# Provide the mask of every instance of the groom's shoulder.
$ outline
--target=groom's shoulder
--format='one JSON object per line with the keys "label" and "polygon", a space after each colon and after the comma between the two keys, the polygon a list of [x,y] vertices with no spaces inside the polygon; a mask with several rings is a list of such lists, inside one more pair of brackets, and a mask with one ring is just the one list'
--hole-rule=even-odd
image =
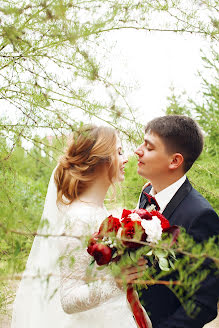
{"label": "groom's shoulder", "polygon": [[212,206],[206,198],[198,191],[192,186],[191,185],[191,189],[186,200],[188,202],[192,205],[192,208],[197,209],[200,211],[205,210],[211,210],[215,212]]}
{"label": "groom's shoulder", "polygon": [[207,239],[212,236],[219,234],[219,219],[217,214],[211,205],[205,197],[199,192],[191,186],[190,190],[186,196],[183,200],[179,205],[174,214],[175,215],[179,215],[178,221],[182,220],[181,217],[183,217],[183,225],[186,229],[188,233],[192,234],[197,240],[202,240]]}
{"label": "groom's shoulder", "polygon": [[216,224],[217,228],[216,230],[219,232],[219,218],[216,212],[213,208],[212,206],[206,198],[198,191],[195,188],[191,187],[191,189],[187,196],[184,200],[185,201],[180,204],[182,206],[184,211],[187,212],[188,216],[195,219],[195,218],[199,217],[199,218],[203,217],[207,219],[208,218],[209,219],[209,223]]}

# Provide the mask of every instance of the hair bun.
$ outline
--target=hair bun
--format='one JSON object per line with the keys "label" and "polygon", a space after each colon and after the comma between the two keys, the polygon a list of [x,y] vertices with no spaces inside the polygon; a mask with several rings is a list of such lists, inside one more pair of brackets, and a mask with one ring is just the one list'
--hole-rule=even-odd
{"label": "hair bun", "polygon": [[68,156],[65,155],[61,157],[59,161],[59,165],[64,169],[68,169],[72,168],[72,167],[74,164],[72,160],[74,158],[71,158]]}
{"label": "hair bun", "polygon": [[72,135],[64,155],[60,157],[59,164],[56,170],[54,178],[57,186],[57,201],[61,203],[68,204],[72,203],[90,184],[90,182],[94,181],[99,171],[100,165],[106,163],[109,167],[109,178],[112,184],[112,178],[116,176],[117,168],[115,157],[117,136],[116,138],[116,130],[110,127],[100,127],[92,126],[86,127],[86,126],[81,130],[77,131]]}

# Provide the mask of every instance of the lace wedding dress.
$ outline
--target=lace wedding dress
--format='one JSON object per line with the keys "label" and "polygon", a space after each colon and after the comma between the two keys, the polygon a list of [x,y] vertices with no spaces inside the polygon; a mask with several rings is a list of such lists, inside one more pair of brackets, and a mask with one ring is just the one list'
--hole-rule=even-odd
{"label": "lace wedding dress", "polygon": [[[86,328],[137,328],[126,300],[126,294],[117,287],[113,278],[106,269],[99,271],[94,268],[91,275],[96,277],[93,282],[87,282],[87,272],[92,257],[87,253],[85,244],[82,237],[87,236],[98,230],[101,223],[108,215],[106,208],[96,207],[77,201],[68,206],[63,206],[58,209],[56,205],[56,190],[52,175],[49,186],[43,216],[49,223],[49,230],[46,225],[38,231],[42,233],[51,233],[56,236],[46,238],[38,236],[35,239],[28,259],[26,268],[15,299],[13,311],[12,324],[11,328]],[[64,232],[69,236],[59,236]]]}

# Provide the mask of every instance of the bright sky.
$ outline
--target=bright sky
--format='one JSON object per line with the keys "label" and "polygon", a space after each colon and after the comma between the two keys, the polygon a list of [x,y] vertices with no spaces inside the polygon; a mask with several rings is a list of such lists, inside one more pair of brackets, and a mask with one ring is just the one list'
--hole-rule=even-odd
{"label": "bright sky", "polygon": [[112,52],[112,71],[114,78],[123,80],[129,83],[134,83],[138,84],[136,90],[130,93],[128,98],[131,105],[139,111],[138,119],[142,122],[142,120],[147,121],[156,116],[163,115],[163,111],[168,103],[167,98],[170,94],[170,89],[171,85],[175,87],[177,93],[185,91],[191,97],[196,99],[200,98],[199,92],[201,88],[201,81],[198,75],[198,70],[203,70],[203,66],[200,49],[208,52],[210,47],[209,42],[198,36],[186,34],[182,35],[176,33],[160,32],[153,33],[141,31],[128,30],[119,32],[114,36],[117,41],[117,45]]}
{"label": "bright sky", "polygon": [[[107,47],[102,49],[107,55],[106,69],[112,69],[112,79],[116,81],[120,81],[127,85],[135,86],[135,90],[128,93],[128,102],[132,107],[138,120],[143,124],[157,116],[163,115],[166,107],[168,103],[167,98],[171,94],[170,87],[174,86],[177,94],[186,91],[187,95],[194,99],[201,100],[199,93],[201,86],[201,80],[198,76],[198,70],[203,70],[203,66],[200,49],[208,52],[210,48],[210,42],[197,35],[173,33],[167,32],[153,32],[130,30],[125,30],[112,32],[105,35],[106,40],[106,44],[114,45],[107,54]],[[97,90],[94,95],[98,97],[103,97],[102,92]],[[77,112],[76,117],[83,119]],[[48,133],[44,129],[42,133]],[[103,122],[97,121],[98,125]]]}

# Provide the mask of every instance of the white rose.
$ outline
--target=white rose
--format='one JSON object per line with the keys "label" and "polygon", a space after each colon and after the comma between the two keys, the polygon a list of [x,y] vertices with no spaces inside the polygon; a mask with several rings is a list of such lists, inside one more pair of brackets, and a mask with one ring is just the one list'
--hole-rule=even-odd
{"label": "white rose", "polygon": [[141,222],[141,226],[144,228],[146,235],[147,233],[147,238],[146,240],[147,242],[156,243],[161,239],[162,231],[161,222],[155,215],[154,217],[153,215],[152,220],[144,220],[144,218]]}
{"label": "white rose", "polygon": [[127,216],[133,221],[137,221],[141,220],[141,217],[136,213],[132,213]]}

